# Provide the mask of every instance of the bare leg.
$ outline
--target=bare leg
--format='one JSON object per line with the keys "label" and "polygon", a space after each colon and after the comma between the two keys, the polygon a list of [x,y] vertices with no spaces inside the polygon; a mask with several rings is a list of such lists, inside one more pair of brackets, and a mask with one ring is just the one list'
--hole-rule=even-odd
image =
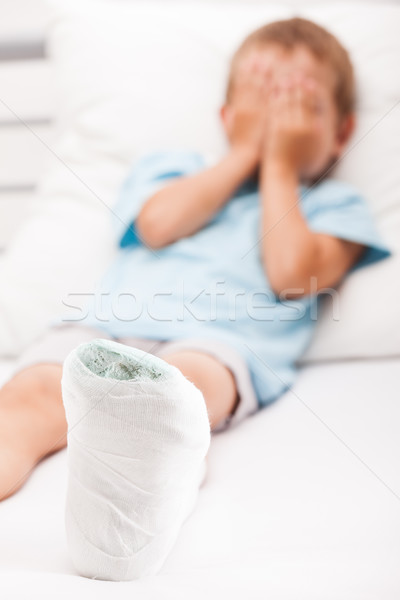
{"label": "bare leg", "polygon": [[0,500],[8,497],[18,490],[27,478],[34,467],[43,457],[63,448],[66,444],[66,437],[67,427],[61,393],[61,383],[62,365],[39,364],[25,369],[19,372],[0,389]]}
{"label": "bare leg", "polygon": [[211,428],[214,428],[232,412],[237,400],[237,392],[235,380],[230,370],[221,363],[215,358],[205,353],[199,351],[184,350],[171,353],[161,357],[167,362],[177,367],[183,374],[188,379],[202,391],[206,402]]}
{"label": "bare leg", "polygon": [[[45,456],[61,449],[66,445],[67,426],[61,392],[62,365],[39,364],[25,369],[16,374],[0,391],[0,500],[7,498],[19,489],[37,463]],[[195,351],[181,351],[165,355],[164,360],[180,369],[183,374],[202,391],[205,399],[212,429],[233,410],[236,400],[236,388],[234,378],[230,371],[217,360],[209,355]]]}

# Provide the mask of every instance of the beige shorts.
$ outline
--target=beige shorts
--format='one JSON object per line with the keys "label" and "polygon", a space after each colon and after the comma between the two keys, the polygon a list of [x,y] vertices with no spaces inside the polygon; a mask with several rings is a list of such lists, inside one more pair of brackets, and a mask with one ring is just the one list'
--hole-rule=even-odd
{"label": "beige shorts", "polygon": [[[170,352],[184,349],[202,351],[216,358],[230,370],[235,378],[238,395],[237,403],[231,414],[213,429],[213,433],[223,431],[236,425],[247,417],[259,410],[257,399],[251,380],[250,373],[246,363],[237,351],[227,344],[213,339],[193,338],[174,341],[164,341],[134,337],[119,338],[115,341],[140,349],[160,357]],[[62,364],[67,355],[78,345],[92,340],[96,338],[113,339],[103,330],[81,325],[64,323],[50,327],[47,331],[30,345],[20,356],[15,365],[15,372],[40,363],[53,363]]]}

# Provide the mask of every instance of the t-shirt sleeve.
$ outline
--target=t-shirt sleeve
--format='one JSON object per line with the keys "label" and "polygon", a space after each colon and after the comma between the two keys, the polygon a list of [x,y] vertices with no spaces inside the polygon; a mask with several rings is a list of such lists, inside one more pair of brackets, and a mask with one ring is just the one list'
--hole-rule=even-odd
{"label": "t-shirt sleeve", "polygon": [[138,245],[142,243],[135,227],[135,220],[143,205],[157,190],[162,188],[169,180],[177,177],[192,174],[204,168],[204,160],[201,153],[177,150],[165,152],[156,152],[145,155],[135,162],[131,171],[121,187],[117,201],[113,208],[112,214],[113,218],[113,226],[116,238],[121,248],[129,246]]}
{"label": "t-shirt sleeve", "polygon": [[342,239],[363,244],[366,248],[359,261],[352,266],[351,271],[383,259],[391,255],[391,251],[384,241],[376,228],[372,214],[364,197],[351,185],[341,181],[332,179],[323,181],[319,186],[312,188],[301,187],[301,203],[309,228],[313,231],[330,235]]}

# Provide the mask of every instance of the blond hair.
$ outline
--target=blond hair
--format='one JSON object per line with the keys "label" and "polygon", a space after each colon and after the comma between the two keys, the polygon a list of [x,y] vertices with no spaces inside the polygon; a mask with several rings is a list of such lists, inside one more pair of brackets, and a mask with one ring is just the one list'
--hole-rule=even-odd
{"label": "blond hair", "polygon": [[334,98],[338,111],[340,119],[353,112],[355,107],[355,84],[353,67],[348,53],[335,36],[319,25],[309,20],[298,17],[272,22],[257,29],[246,37],[234,54],[230,62],[230,68],[226,94],[226,102],[230,102],[232,95],[237,64],[239,59],[249,48],[260,47],[270,44],[277,44],[290,51],[300,44],[306,46],[317,59],[329,66],[336,77],[334,89]]}

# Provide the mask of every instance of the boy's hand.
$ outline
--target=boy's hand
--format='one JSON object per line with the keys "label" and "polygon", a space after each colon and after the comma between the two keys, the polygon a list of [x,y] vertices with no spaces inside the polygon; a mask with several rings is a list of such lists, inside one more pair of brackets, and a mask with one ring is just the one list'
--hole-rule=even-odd
{"label": "boy's hand", "polygon": [[240,149],[248,153],[255,168],[259,165],[262,156],[268,110],[268,97],[270,90],[270,72],[265,66],[261,58],[254,53],[244,58],[238,66],[232,103],[232,118],[231,143],[232,149]]}
{"label": "boy's hand", "polygon": [[317,158],[320,145],[319,141],[323,132],[323,113],[324,101],[323,92],[316,81],[305,77],[301,74],[296,74],[276,82],[273,86],[269,99],[269,118],[265,141],[264,157],[267,163],[277,163],[294,170],[297,176]]}

